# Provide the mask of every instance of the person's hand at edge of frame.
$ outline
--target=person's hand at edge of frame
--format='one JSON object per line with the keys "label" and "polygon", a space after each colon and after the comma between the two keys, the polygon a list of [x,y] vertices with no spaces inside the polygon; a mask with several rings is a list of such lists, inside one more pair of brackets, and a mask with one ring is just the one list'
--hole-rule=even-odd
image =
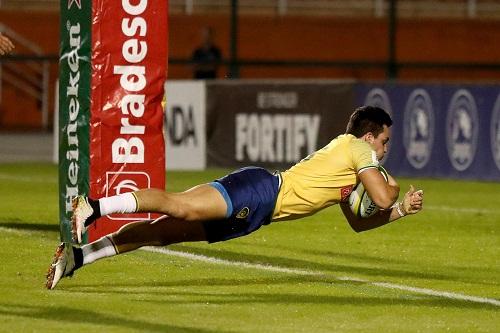
{"label": "person's hand at edge of frame", "polygon": [[9,38],[4,35],[0,33],[0,55],[5,55],[11,53],[12,51],[15,47],[11,40]]}

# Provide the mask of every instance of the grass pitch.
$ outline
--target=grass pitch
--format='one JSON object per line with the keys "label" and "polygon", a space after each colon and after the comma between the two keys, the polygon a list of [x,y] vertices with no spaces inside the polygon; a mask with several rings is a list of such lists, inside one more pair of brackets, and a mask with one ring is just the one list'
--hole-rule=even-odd
{"label": "grass pitch", "polygon": [[[500,332],[500,264],[500,218],[498,184],[492,183],[400,179],[402,193],[412,183],[425,190],[425,207],[423,212],[378,229],[359,234],[352,232],[337,206],[306,219],[269,225],[249,236],[219,244],[189,243],[169,247],[173,252],[162,254],[142,250],[99,261],[76,272],[74,278],[62,280],[55,291],[44,290],[44,276],[58,242],[57,167],[49,164],[0,164],[0,332],[46,331],[151,332],[419,332]],[[167,189],[177,191],[222,175],[227,170],[213,170],[204,172],[167,172]],[[184,258],[182,253],[189,253],[192,257]]]}

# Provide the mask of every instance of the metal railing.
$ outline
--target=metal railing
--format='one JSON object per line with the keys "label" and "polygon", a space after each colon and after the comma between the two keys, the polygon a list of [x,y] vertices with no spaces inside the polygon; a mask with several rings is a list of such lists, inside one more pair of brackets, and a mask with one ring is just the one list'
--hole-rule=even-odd
{"label": "metal railing", "polygon": [[[285,16],[291,15],[358,16],[365,17],[382,17],[386,15],[390,0],[238,0],[238,9],[241,14],[261,14]],[[397,0],[398,17],[442,17],[465,18],[500,18],[500,0]],[[226,0],[169,0],[169,9],[171,13],[182,13],[187,15],[213,13],[229,13],[232,1]]]}
{"label": "metal railing", "polygon": [[44,59],[45,52],[37,45],[8,27],[0,23],[0,32],[10,38],[16,46],[15,52],[22,52],[23,56],[4,56],[0,62],[0,105],[3,94],[4,83],[13,87],[25,97],[35,99],[40,106],[41,120],[41,125],[44,130],[48,129],[49,118],[48,109],[49,85],[49,59]]}

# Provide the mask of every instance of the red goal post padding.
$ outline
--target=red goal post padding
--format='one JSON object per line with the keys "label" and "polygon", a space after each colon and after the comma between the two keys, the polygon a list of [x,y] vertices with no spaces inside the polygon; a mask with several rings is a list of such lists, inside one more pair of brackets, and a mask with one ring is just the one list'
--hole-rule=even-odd
{"label": "red goal post padding", "polygon": [[[96,198],[118,194],[142,188],[165,188],[165,157],[163,131],[163,115],[162,102],[167,69],[168,41],[168,1],[134,0],[114,0],[85,2],[80,0],[61,1],[61,40],[59,116],[60,218],[62,240],[69,240],[69,221],[71,214],[71,198],[81,193]],[[91,241],[116,230],[129,221],[153,218],[148,213],[116,216],[107,216],[100,219],[89,228],[86,241]]]}

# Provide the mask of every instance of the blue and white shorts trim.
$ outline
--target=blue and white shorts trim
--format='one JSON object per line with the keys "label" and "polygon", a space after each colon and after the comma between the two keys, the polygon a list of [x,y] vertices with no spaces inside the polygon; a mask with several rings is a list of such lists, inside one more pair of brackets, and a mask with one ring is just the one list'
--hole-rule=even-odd
{"label": "blue and white shorts trim", "polygon": [[224,217],[228,218],[230,217],[233,211],[232,203],[228,193],[222,184],[216,181],[209,183],[209,185],[210,185],[219,191],[219,192],[223,197],[227,205],[227,209],[226,216]]}

